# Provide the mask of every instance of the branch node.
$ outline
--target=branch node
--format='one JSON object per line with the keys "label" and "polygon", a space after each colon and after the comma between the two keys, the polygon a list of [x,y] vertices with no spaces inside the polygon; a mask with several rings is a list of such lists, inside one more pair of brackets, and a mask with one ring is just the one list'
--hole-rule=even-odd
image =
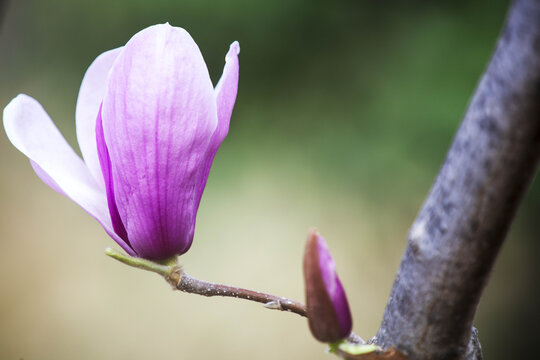
{"label": "branch node", "polygon": [[175,290],[179,289],[179,286],[182,279],[183,274],[184,276],[184,271],[182,266],[177,264],[171,267],[167,275],[165,276],[165,280],[169,283],[173,290]]}
{"label": "branch node", "polygon": [[268,302],[263,305],[266,308],[274,310],[278,310],[282,311],[284,310],[280,301],[281,300],[274,300]]}

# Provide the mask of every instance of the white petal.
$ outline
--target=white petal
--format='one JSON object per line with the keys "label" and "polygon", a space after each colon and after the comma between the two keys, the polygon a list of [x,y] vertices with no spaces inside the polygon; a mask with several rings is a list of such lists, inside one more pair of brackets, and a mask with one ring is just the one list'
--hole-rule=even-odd
{"label": "white petal", "polygon": [[34,99],[26,95],[21,94],[11,101],[4,110],[3,120],[6,133],[13,145],[30,159],[34,168],[38,169],[37,174],[50,186],[55,190],[64,194],[80,206],[97,220],[105,229],[108,234],[127,251],[133,254],[132,250],[113,232],[105,193],[95,180],[83,161],[77,155],[65,140],[41,105]]}
{"label": "white petal", "polygon": [[97,154],[95,129],[97,114],[105,92],[106,88],[109,71],[114,61],[122,50],[122,47],[103,52],[94,60],[87,70],[81,84],[77,101],[76,112],[76,129],[79,146],[85,162],[91,173],[100,186],[104,186],[103,176]]}

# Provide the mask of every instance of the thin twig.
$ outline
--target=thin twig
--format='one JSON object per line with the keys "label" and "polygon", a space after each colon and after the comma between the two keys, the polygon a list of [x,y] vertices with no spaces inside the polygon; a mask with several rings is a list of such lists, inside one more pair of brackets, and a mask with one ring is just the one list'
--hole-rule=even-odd
{"label": "thin twig", "polygon": [[[266,308],[294,313],[307,318],[306,306],[302,303],[287,298],[227,285],[217,284],[197,279],[191,276],[184,271],[181,266],[174,266],[166,278],[173,288],[185,292],[210,297],[215,296],[230,297],[262,303]],[[356,344],[364,344],[365,342],[362,338],[352,331],[346,341]]]}
{"label": "thin twig", "polygon": [[197,279],[184,272],[180,266],[176,266],[172,270],[166,280],[176,289],[185,292],[210,297],[214,296],[231,297],[262,303],[266,308],[291,312],[306,317],[306,306],[299,302],[287,298],[227,285],[217,284]]}
{"label": "thin twig", "polygon": [[[118,252],[110,248],[106,248],[105,254],[127,265],[159,274],[175,289],[184,292],[210,297],[215,296],[230,297],[252,301],[264,304],[265,308],[295,313],[303,317],[307,317],[306,306],[302,303],[283,297],[232,286],[217,284],[197,279],[187,274],[180,265],[176,264],[176,259],[169,259],[161,264],[140,258],[132,257]],[[352,331],[346,341],[355,344],[363,344],[366,342],[362,338]]]}

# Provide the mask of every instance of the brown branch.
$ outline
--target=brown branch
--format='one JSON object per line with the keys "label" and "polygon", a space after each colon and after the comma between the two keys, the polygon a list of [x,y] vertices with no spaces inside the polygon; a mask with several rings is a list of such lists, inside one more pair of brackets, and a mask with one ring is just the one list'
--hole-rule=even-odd
{"label": "brown branch", "polygon": [[[266,308],[295,313],[303,317],[307,317],[306,306],[302,303],[287,298],[264,293],[237,287],[213,283],[196,279],[184,272],[181,266],[175,266],[165,278],[170,283],[173,288],[187,293],[196,294],[209,297],[215,296],[230,297],[252,301],[264,304]],[[352,331],[346,341],[356,344],[364,344],[365,342],[362,338]]]}
{"label": "brown branch", "polygon": [[[266,308],[294,313],[307,318],[306,306],[299,302],[287,298],[250,290],[242,288],[208,282],[194,278],[186,273],[178,262],[177,256],[160,262],[151,261],[141,258],[133,257],[116,251],[111,248],[105,248],[105,254],[127,265],[148,271],[156,273],[163,277],[173,288],[185,292],[210,297],[214,296],[229,297],[262,303]],[[354,344],[365,344],[365,341],[359,336],[352,331],[348,336],[347,341]]]}
{"label": "brown branch", "polygon": [[478,343],[471,334],[474,315],[491,270],[522,197],[534,174],[540,153],[540,0],[517,0],[511,4],[506,24],[490,63],[480,82],[444,163],[425,203],[410,231],[407,246],[391,292],[382,323],[375,342],[384,347],[394,346],[413,359],[471,359],[481,357]]}
{"label": "brown branch", "polygon": [[306,318],[306,306],[299,302],[282,297],[232,286],[212,283],[194,278],[184,272],[180,266],[175,266],[166,279],[170,283],[172,287],[183,292],[201,295],[208,297],[217,296],[230,297],[252,301],[264,304],[266,308],[295,313]]}

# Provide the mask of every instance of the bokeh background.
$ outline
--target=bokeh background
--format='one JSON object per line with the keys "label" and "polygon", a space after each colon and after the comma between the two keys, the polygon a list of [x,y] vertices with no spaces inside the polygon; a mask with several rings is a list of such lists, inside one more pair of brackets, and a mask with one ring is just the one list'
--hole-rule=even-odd
{"label": "bokeh background", "polygon": [[[376,333],[406,240],[407,232],[432,183],[477,82],[489,58],[505,16],[507,1],[324,1],[303,0],[263,1],[235,0],[118,0],[114,1],[26,0],[3,2],[0,29],[0,107],[22,92],[38,99],[76,150],[74,115],[79,85],[86,68],[99,53],[124,44],[134,33],[149,25],[166,22],[186,28],[200,46],[214,83],[220,76],[229,44],[236,39],[241,43],[240,88],[229,135],[216,157],[199,212],[194,245],[182,260],[189,273],[203,279],[251,288],[303,300],[302,253],[308,229],[315,226],[327,238],[352,307],[355,332],[368,339]],[[326,359],[325,347],[311,338],[305,319],[292,314],[273,312],[253,303],[174,292],[157,276],[124,266],[104,256],[103,249],[112,243],[98,224],[74,203],[49,189],[33,173],[26,158],[14,149],[3,132],[0,136],[0,359]],[[523,358],[540,336],[538,278],[540,184],[533,183],[497,262],[475,318],[486,359]]]}

